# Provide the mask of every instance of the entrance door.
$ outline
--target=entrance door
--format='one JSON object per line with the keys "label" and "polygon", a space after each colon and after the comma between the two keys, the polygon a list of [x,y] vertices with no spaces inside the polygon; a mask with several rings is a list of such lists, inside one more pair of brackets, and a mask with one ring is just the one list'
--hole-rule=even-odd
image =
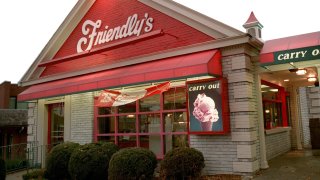
{"label": "entrance door", "polygon": [[51,104],[49,105],[48,122],[48,144],[53,145],[53,146],[57,144],[62,143],[64,140],[64,104],[62,103],[59,103],[55,104]]}

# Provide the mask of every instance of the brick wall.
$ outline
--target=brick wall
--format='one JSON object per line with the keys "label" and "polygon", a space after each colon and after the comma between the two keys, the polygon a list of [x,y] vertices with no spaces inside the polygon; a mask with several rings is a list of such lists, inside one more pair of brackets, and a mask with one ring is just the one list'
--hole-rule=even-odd
{"label": "brick wall", "polygon": [[27,142],[30,143],[34,143],[34,141],[37,141],[36,135],[37,133],[37,124],[38,104],[36,103],[29,103],[28,106],[28,121],[27,138]]}
{"label": "brick wall", "polygon": [[76,142],[81,144],[90,143],[93,141],[93,127],[94,109],[93,107],[94,103],[93,92],[86,92],[88,93],[75,94],[71,95],[71,140],[72,142]]}
{"label": "brick wall", "polygon": [[300,108],[302,125],[303,135],[302,143],[303,147],[308,148],[312,147],[311,146],[310,138],[309,121],[309,110],[310,102],[308,102],[307,93],[307,88],[305,87],[301,87],[300,89],[299,87]]}
{"label": "brick wall", "polygon": [[282,131],[282,132],[266,135],[266,146],[267,156],[267,160],[269,160],[290,150],[291,149],[290,132],[291,131]]}
{"label": "brick wall", "polygon": [[318,87],[310,87],[312,88],[307,88],[307,92],[309,101],[311,103],[308,103],[309,107],[309,117],[312,118],[320,118],[320,88]]}

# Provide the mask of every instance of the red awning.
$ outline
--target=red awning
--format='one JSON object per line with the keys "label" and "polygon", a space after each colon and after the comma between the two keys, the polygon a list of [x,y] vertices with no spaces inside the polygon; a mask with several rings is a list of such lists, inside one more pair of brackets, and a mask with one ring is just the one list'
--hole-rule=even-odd
{"label": "red awning", "polygon": [[25,91],[18,95],[18,101],[25,101],[68,94],[70,94],[88,91],[108,88],[148,82],[152,82],[161,80],[165,80],[196,76],[199,75],[209,75],[220,76],[222,75],[221,62],[221,55],[219,51],[215,50],[201,52],[168,58],[124,67],[78,76],[55,81],[48,82],[31,86]]}
{"label": "red awning", "polygon": [[271,40],[265,42],[260,54],[260,63],[263,64],[269,63],[273,63],[274,59],[274,57],[273,53],[275,52],[288,50],[302,48],[307,47],[320,45],[320,32],[313,32],[315,33],[311,33],[294,36],[283,38]]}

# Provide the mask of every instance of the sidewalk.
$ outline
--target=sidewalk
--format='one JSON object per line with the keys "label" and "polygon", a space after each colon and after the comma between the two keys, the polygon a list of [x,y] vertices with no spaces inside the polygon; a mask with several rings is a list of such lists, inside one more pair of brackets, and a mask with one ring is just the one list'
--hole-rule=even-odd
{"label": "sidewalk", "polygon": [[27,170],[23,170],[21,171],[20,171],[12,173],[6,175],[6,180],[22,180],[22,175],[27,173]]}
{"label": "sidewalk", "polygon": [[254,179],[255,180],[320,180],[320,150],[302,150],[300,151],[291,151],[285,154],[275,158],[269,161],[269,168],[265,170],[260,171]]}

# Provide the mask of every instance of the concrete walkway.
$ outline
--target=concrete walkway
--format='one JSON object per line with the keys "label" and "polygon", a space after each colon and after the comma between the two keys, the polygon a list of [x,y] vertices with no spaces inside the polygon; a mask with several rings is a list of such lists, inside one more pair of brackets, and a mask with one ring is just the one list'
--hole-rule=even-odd
{"label": "concrete walkway", "polygon": [[255,176],[254,180],[320,180],[320,150],[304,150],[302,151],[291,151],[283,155],[277,157],[269,161],[269,168],[261,171]]}
{"label": "concrete walkway", "polygon": [[22,170],[24,171],[20,171],[12,173],[6,175],[6,180],[22,180],[22,175],[26,174],[27,172],[27,170]]}

